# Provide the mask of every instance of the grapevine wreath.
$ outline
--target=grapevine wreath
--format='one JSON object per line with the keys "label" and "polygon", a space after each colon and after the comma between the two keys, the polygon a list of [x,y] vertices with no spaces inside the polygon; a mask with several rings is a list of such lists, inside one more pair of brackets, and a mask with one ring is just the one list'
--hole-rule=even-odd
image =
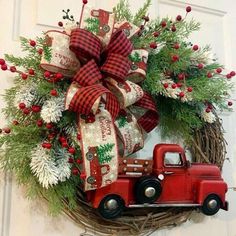
{"label": "grapevine wreath", "polygon": [[[186,7],[186,16],[177,15],[175,19],[166,18],[150,20],[147,13],[151,0],[147,0],[143,6],[135,15],[131,14],[127,0],[121,0],[112,13],[102,9],[93,9],[88,6],[87,0],[83,0],[82,12],[78,23],[68,9],[63,11],[63,22],[57,23],[63,30],[50,30],[34,40],[20,37],[21,45],[24,52],[23,57],[6,54],[4,59],[0,59],[0,66],[3,71],[10,71],[15,75],[14,86],[6,91],[4,96],[6,107],[3,111],[9,123],[7,127],[1,129],[0,145],[2,150],[0,162],[3,170],[13,172],[19,183],[26,186],[28,197],[40,197],[47,200],[50,212],[55,215],[64,212],[76,223],[86,228],[92,228],[98,233],[127,235],[142,234],[153,231],[162,226],[176,225],[189,219],[193,209],[179,208],[138,209],[127,209],[121,217],[114,220],[104,219],[87,202],[86,193],[108,185],[117,180],[118,171],[118,159],[131,154],[144,147],[144,137],[158,125],[158,132],[164,137],[171,137],[182,141],[191,151],[196,161],[216,164],[222,168],[225,156],[225,142],[221,123],[216,110],[230,110],[233,103],[229,100],[229,92],[232,88],[231,79],[235,74],[234,70],[226,74],[223,66],[210,56],[210,46],[201,47],[188,41],[189,33],[199,30],[200,24],[186,19],[191,11],[191,6]],[[88,174],[100,166],[107,170],[96,179]],[[89,162],[96,156],[96,161]]]}

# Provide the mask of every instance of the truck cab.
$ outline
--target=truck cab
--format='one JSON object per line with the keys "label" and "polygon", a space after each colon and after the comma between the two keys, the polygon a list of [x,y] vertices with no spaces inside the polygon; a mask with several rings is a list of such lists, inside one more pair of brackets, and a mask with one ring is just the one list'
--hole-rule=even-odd
{"label": "truck cab", "polygon": [[153,150],[153,160],[144,160],[129,158],[120,158],[119,176],[116,182],[102,188],[88,192],[88,199],[94,208],[98,208],[101,215],[105,218],[114,218],[119,216],[125,207],[200,207],[203,213],[207,215],[213,215],[217,213],[220,208],[227,210],[229,206],[225,200],[225,195],[227,191],[227,185],[222,178],[220,170],[216,165],[210,164],[190,163],[186,158],[184,149],[176,144],[157,144]]}

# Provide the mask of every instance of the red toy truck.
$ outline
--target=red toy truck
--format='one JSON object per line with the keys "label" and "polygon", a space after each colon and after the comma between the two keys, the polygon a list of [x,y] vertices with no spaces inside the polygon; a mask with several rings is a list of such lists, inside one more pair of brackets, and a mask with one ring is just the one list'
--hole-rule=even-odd
{"label": "red toy truck", "polygon": [[119,177],[117,181],[105,187],[87,192],[88,200],[94,208],[97,208],[101,216],[105,218],[110,219],[120,216],[125,207],[200,207],[203,213],[207,215],[213,215],[217,213],[220,208],[228,211],[228,204],[225,200],[225,195],[227,191],[227,185],[221,177],[220,169],[216,165],[195,163],[193,164],[186,160],[184,149],[175,144],[157,144],[154,149],[153,156],[153,160],[143,160],[128,158],[120,158],[119,173]]}

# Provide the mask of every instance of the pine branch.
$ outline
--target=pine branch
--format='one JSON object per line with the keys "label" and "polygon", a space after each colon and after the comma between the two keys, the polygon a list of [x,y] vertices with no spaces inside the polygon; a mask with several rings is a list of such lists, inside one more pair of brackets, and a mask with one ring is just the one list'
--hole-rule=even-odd
{"label": "pine branch", "polygon": [[113,11],[115,14],[116,21],[119,22],[126,20],[127,21],[132,22],[132,19],[133,17],[131,13],[129,4],[127,0],[120,0],[120,1],[117,5],[117,6],[113,8]]}
{"label": "pine branch", "polygon": [[133,24],[138,25],[136,26],[141,25],[142,21],[143,21],[142,18],[142,17],[146,15],[149,8],[151,4],[151,0],[146,0],[146,1],[143,6],[143,7],[139,9],[137,13],[135,15],[133,20]]}

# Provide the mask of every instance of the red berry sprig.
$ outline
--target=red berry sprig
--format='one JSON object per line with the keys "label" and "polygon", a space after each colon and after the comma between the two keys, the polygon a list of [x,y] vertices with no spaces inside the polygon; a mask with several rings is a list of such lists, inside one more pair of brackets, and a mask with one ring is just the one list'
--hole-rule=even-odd
{"label": "red berry sprig", "polygon": [[232,101],[228,101],[228,106],[232,106],[233,104],[233,102]]}
{"label": "red berry sprig", "polygon": [[150,48],[155,49],[157,48],[157,43],[155,42],[151,42],[150,44]]}
{"label": "red berry sprig", "polygon": [[179,56],[176,54],[171,57],[172,62],[176,62],[179,61]]}
{"label": "red berry sprig", "polygon": [[179,97],[182,98],[186,95],[185,94],[183,91],[179,93]]}
{"label": "red berry sprig", "polygon": [[30,46],[35,47],[36,46],[36,42],[34,40],[30,40],[30,42],[29,40]]}
{"label": "red berry sprig", "polygon": [[58,92],[54,89],[50,91],[51,96],[57,96],[58,94]]}
{"label": "red berry sprig", "polygon": [[182,20],[182,16],[181,15],[177,15],[176,20],[177,21],[181,21]]}
{"label": "red berry sprig", "polygon": [[191,48],[195,51],[197,51],[199,48],[199,46],[197,45],[195,45]]}
{"label": "red berry sprig", "polygon": [[191,12],[192,9],[191,6],[187,6],[186,9],[187,14],[188,13]]}

